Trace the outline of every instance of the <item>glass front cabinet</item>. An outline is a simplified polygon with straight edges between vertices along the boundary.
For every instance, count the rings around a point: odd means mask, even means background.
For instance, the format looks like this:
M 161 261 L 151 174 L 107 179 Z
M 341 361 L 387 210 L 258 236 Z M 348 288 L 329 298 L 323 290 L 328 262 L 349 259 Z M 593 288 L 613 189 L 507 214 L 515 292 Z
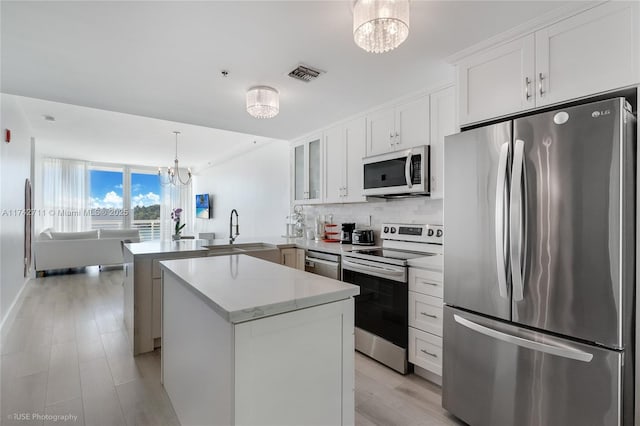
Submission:
M 293 200 L 295 204 L 311 204 L 322 202 L 321 183 L 321 172 L 322 168 L 321 143 L 322 140 L 320 132 L 318 134 L 299 140 L 292 145 L 293 185 L 292 189 Z

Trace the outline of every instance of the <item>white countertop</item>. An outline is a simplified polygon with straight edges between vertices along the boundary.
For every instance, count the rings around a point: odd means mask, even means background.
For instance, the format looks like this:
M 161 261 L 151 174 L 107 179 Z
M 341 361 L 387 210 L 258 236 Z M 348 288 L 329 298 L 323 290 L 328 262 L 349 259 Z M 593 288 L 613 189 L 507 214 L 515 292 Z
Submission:
M 232 323 L 237 323 L 345 299 L 359 294 L 360 287 L 248 256 L 238 255 L 161 261 L 163 269 L 174 275 L 197 294 L 219 314 Z
M 158 240 L 125 244 L 125 247 L 134 255 L 151 255 L 194 251 L 207 251 L 209 246 L 214 247 L 231 247 L 243 244 L 262 243 L 274 245 L 277 248 L 294 248 L 294 247 L 337 254 L 352 250 L 354 246 L 337 243 L 316 242 L 312 240 L 306 240 L 301 238 L 295 239 L 289 239 L 282 237 L 269 237 L 247 238 L 246 239 L 240 237 L 231 246 L 228 239 L 202 240 L 196 239 L 192 240 L 164 241 Z

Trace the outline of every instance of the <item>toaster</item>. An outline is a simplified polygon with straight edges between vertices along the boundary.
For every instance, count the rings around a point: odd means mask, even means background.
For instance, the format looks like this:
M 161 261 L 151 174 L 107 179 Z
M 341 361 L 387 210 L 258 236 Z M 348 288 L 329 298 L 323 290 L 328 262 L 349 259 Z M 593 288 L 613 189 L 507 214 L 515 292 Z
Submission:
M 373 230 L 367 229 L 354 229 L 352 233 L 352 245 L 374 245 L 374 235 Z

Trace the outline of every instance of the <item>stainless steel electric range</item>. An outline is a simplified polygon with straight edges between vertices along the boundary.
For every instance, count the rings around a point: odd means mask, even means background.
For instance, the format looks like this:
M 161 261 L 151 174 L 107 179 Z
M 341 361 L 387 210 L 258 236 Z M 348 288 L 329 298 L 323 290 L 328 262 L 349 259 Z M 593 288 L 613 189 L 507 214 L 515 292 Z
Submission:
M 443 227 L 436 225 L 402 224 L 383 224 L 381 230 L 382 246 L 356 250 L 343 254 L 342 265 L 342 280 L 360 286 L 360 295 L 355 297 L 355 346 L 357 350 L 404 374 L 408 371 L 407 353 L 408 343 L 408 262 L 412 259 L 438 254 L 440 250 L 434 249 L 434 245 L 442 245 Z

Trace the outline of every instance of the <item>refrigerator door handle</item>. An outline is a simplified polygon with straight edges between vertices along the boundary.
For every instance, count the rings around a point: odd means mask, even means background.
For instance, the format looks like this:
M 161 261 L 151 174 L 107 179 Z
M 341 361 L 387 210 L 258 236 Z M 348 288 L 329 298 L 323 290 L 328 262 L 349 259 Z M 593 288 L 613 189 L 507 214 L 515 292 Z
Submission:
M 524 160 L 524 141 L 516 139 L 515 144 L 511 182 L 510 195 L 510 253 L 512 280 L 513 301 L 519 301 L 523 300 L 524 294 L 522 270 L 522 253 L 523 227 L 522 212 L 523 208 L 522 193 L 523 162 Z
M 454 313 L 454 320 L 459 324 L 474 331 L 492 338 L 508 343 L 536 351 L 588 363 L 593 359 L 593 355 L 589 353 L 573 348 L 569 347 L 539 342 L 534 341 L 495 330 L 476 323 L 466 319 Z
M 506 299 L 509 297 L 507 287 L 507 271 L 505 247 L 506 243 L 505 220 L 505 210 L 506 206 L 505 199 L 507 198 L 506 189 L 507 175 L 506 171 L 509 151 L 509 142 L 502 144 L 500 150 L 497 174 L 495 216 L 495 237 L 498 287 L 500 296 Z

